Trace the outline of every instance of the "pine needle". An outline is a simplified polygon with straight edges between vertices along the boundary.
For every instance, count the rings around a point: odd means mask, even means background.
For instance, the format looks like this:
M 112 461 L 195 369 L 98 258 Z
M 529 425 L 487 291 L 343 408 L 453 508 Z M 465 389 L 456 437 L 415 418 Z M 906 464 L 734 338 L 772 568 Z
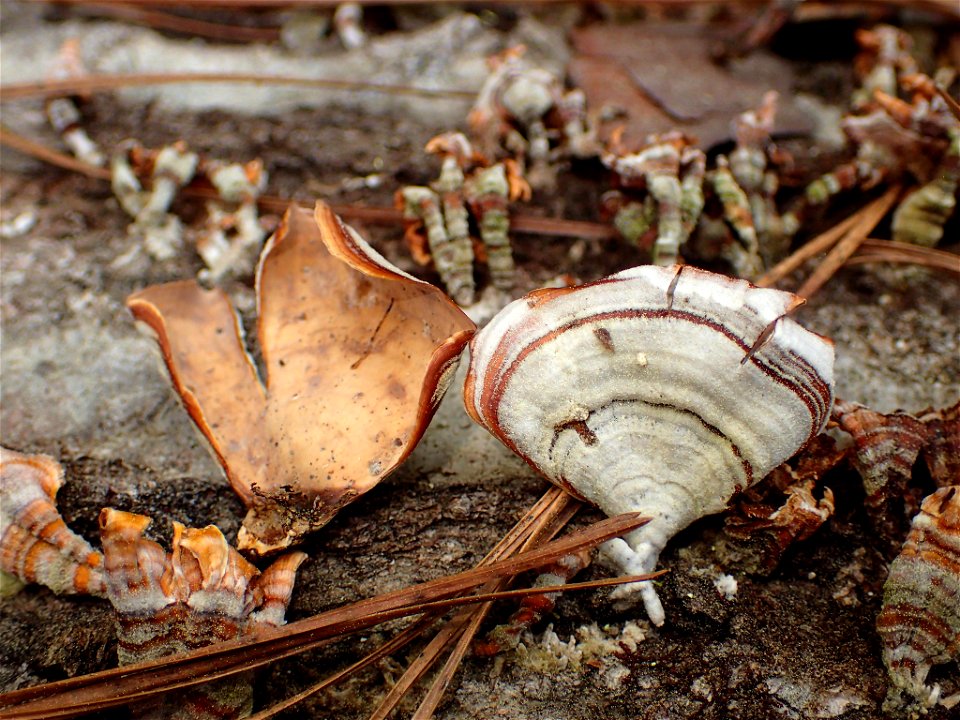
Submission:
M 37 98 L 46 99 L 74 95 L 112 91 L 128 87 L 137 87 L 176 84 L 209 83 L 236 83 L 262 85 L 289 85 L 301 87 L 349 91 L 370 91 L 393 95 L 403 95 L 426 98 L 474 100 L 476 92 L 426 88 L 402 85 L 393 85 L 355 80 L 324 79 L 285 75 L 269 75 L 253 73 L 235 73 L 203 72 L 199 73 L 139 73 L 100 75 L 93 74 L 59 80 L 47 80 L 0 85 L 0 97 L 4 101 Z
M 960 256 L 954 253 L 921 246 L 881 239 L 868 238 L 861 245 L 857 253 L 847 260 L 846 265 L 851 265 L 882 262 L 886 263 L 911 264 L 944 271 L 960 277 Z
M 490 608 L 490 602 L 461 610 L 443 627 L 408 668 L 371 715 L 369 720 L 384 720 L 415 684 L 436 662 L 444 651 L 454 644 L 454 652 L 448 660 L 440 677 L 428 694 L 428 698 L 436 697 L 437 703 L 454 674 L 474 634 Z M 565 492 L 557 488 L 551 488 L 525 516 L 524 520 L 511 530 L 483 560 L 480 565 L 488 564 L 534 546 L 545 538 L 553 537 L 568 521 L 580 506 Z M 490 581 L 480 592 L 497 592 L 512 578 L 505 577 Z
M 886 193 L 859 212 L 857 221 L 827 255 L 822 262 L 799 288 L 795 294 L 807 299 L 814 295 L 856 251 L 892 206 L 900 193 L 900 187 L 896 185 L 888 189 Z
M 518 590 L 496 595 L 456 596 L 496 578 L 512 575 L 541 566 L 569 554 L 621 535 L 648 522 L 634 512 L 605 520 L 534 550 L 456 575 L 448 576 L 365 600 L 247 638 L 211 645 L 186 653 L 8 693 L 0 695 L 0 718 L 65 718 L 146 699 L 164 693 L 241 673 L 302 652 L 326 645 L 336 639 L 396 618 L 464 604 L 525 593 Z

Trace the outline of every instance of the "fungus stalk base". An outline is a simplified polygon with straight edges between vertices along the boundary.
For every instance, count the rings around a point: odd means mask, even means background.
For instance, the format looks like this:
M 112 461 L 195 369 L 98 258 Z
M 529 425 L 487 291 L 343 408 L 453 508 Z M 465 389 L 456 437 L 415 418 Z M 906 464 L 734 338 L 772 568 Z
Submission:
M 628 575 L 645 574 L 654 570 L 661 549 L 648 542 L 637 543 L 633 548 L 623 538 L 616 538 L 601 545 L 600 551 L 603 562 Z M 657 626 L 662 626 L 665 620 L 665 611 L 651 580 L 620 585 L 610 596 L 615 600 L 618 610 L 634 604 L 638 596 L 642 601 L 650 621 Z

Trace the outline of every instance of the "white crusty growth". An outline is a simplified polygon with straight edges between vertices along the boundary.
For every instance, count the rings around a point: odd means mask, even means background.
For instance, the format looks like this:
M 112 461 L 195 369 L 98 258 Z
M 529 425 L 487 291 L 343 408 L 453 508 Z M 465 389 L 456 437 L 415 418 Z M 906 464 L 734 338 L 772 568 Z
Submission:
M 698 518 L 723 510 L 734 493 L 761 479 L 823 429 L 832 403 L 833 344 L 784 316 L 803 301 L 797 296 L 692 268 L 643 266 L 579 287 L 535 292 L 508 305 L 473 339 L 471 363 L 464 391 L 467 412 L 546 477 L 600 507 L 608 515 L 637 510 L 654 518 L 644 527 L 606 545 L 605 553 L 626 573 L 650 573 L 668 540 Z M 651 582 L 619 588 L 619 599 L 640 592 L 651 620 L 660 625 L 665 615 Z

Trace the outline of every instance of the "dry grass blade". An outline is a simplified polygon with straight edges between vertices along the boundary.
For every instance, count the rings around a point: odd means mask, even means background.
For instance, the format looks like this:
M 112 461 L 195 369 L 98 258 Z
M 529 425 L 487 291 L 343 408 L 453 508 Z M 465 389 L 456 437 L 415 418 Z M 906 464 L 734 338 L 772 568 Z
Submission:
M 600 240 L 614 239 L 620 237 L 617 231 L 611 224 L 549 218 L 527 215 L 511 214 L 511 231 L 516 232 L 571 237 L 583 239 Z
M 435 711 L 468 650 L 480 626 L 491 608 L 491 602 L 466 609 L 471 615 L 450 655 L 414 714 L 412 720 L 429 720 Z M 566 525 L 579 508 L 579 503 L 564 506 L 560 513 L 550 521 L 549 525 L 545 523 L 540 533 L 531 535 L 530 539 L 524 544 L 524 548 L 551 538 Z M 495 581 L 503 585 L 510 580 Z
M 892 186 L 885 194 L 857 213 L 858 220 L 830 252 L 796 292 L 799 296 L 808 299 L 820 289 L 855 252 L 892 206 L 900 193 L 900 186 Z
M 173 690 L 236 674 L 326 644 L 334 638 L 365 629 L 385 621 L 438 608 L 489 599 L 483 596 L 449 599 L 493 579 L 535 568 L 571 553 L 621 535 L 646 523 L 647 519 L 631 513 L 606 520 L 517 557 L 365 600 L 266 632 L 259 636 L 214 645 L 172 657 L 16 691 L 0 696 L 0 718 L 47 718 L 72 717 L 88 712 L 118 706 Z
M 490 564 L 534 545 L 546 536 L 551 537 L 567 523 L 579 506 L 567 493 L 557 488 L 550 488 L 542 498 L 481 562 L 481 566 Z M 490 607 L 489 602 L 473 607 L 464 609 L 446 624 L 412 663 L 382 701 L 371 716 L 369 720 L 384 720 L 419 679 L 437 660 L 444 651 L 454 642 L 459 648 L 465 635 L 468 643 L 470 639 Z M 481 592 L 497 592 L 510 578 L 502 578 L 486 583 Z M 449 659 L 444 668 L 449 676 L 447 682 L 458 666 L 460 657 L 454 655 L 452 668 Z
M 435 622 L 438 613 L 430 612 L 426 616 L 356 663 L 289 698 L 251 716 L 248 720 L 266 720 L 281 711 L 290 708 L 312 695 L 362 670 L 383 657 L 398 651 L 424 632 Z M 428 609 L 438 610 L 455 606 L 477 604 L 487 605 L 497 600 L 517 598 L 537 594 L 596 589 L 657 578 L 669 572 L 665 569 L 650 574 L 618 577 L 553 586 L 548 586 L 496 592 L 431 603 Z M 421 709 L 439 686 L 436 682 L 422 704 Z M 461 642 L 466 638 L 465 645 L 469 645 L 469 627 L 461 638 Z M 483 622 L 481 616 L 475 623 Z M 0 713 L 0 718 L 8 717 Z
M 882 262 L 912 264 L 945 271 L 960 276 L 960 256 L 950 252 L 888 240 L 870 238 L 863 242 L 856 254 L 847 260 L 846 264 L 851 265 Z
M 392 686 L 368 720 L 386 720 L 399 703 L 411 690 L 415 684 L 433 665 L 444 650 L 462 634 L 470 620 L 469 616 L 462 611 L 445 624 L 441 629 L 408 667 L 398 681 Z M 489 603 L 483 603 L 480 607 L 485 607 Z
M 127 87 L 191 83 L 241 83 L 287 85 L 349 91 L 371 91 L 389 94 L 417 96 L 415 97 L 474 100 L 475 93 L 457 90 L 433 89 L 399 85 L 391 85 L 351 80 L 320 79 L 294 76 L 247 73 L 236 74 L 207 72 L 203 73 L 144 73 L 101 75 L 89 75 L 69 79 L 19 83 L 0 86 L 0 97 L 3 101 L 31 98 L 52 98 L 70 95 L 111 91 Z
M 420 720 L 432 718 L 435 711 L 468 650 L 480 626 L 486 617 L 492 603 L 484 603 L 471 609 L 474 613 L 468 617 L 450 655 L 421 702 L 411 720 Z
M 432 626 L 435 622 L 437 617 L 433 614 L 423 617 L 357 662 L 338 672 L 329 676 L 289 698 L 273 705 L 250 716 L 247 720 L 267 720 L 282 711 L 290 708 L 317 693 L 363 670 L 383 658 L 400 650 Z

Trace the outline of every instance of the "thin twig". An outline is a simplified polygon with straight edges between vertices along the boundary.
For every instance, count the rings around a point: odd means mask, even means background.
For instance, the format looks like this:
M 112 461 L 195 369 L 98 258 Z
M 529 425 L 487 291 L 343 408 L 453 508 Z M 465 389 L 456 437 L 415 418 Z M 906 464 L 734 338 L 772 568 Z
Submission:
M 290 697 L 258 712 L 251 716 L 246 720 L 267 720 L 282 711 L 290 708 L 321 691 L 359 672 L 385 657 L 397 652 L 418 637 L 436 622 L 436 615 L 431 614 L 421 618 L 357 662 L 338 672 L 331 675 Z
M 250 720 L 266 720 L 282 710 L 289 708 L 320 691 L 358 672 L 381 658 L 398 651 L 428 630 L 437 620 L 439 613 L 428 613 L 415 623 L 353 665 L 321 681 L 293 696 L 254 715 Z M 580 506 L 566 493 L 557 487 L 551 487 L 524 515 L 484 559 L 480 564 L 489 564 L 489 560 L 502 559 L 500 551 L 515 547 L 519 542 L 537 532 L 545 517 L 555 517 L 557 513 L 551 509 L 558 504 L 576 509 Z M 483 603 L 476 606 L 480 608 L 487 607 L 490 603 Z M 404 682 L 403 677 L 397 684 Z
M 141 6 L 168 7 L 175 6 L 208 8 L 225 7 L 332 7 L 341 4 L 342 0 L 159 0 L 124 0 L 127 4 Z M 503 4 L 521 4 L 536 5 L 569 4 L 570 0 L 496 0 L 485 0 L 484 4 L 494 5 Z M 717 0 L 656 0 L 659 5 L 700 5 L 713 3 Z M 651 0 L 615 0 L 612 4 L 625 5 L 639 5 L 650 4 Z M 424 0 L 391 0 L 390 5 L 422 5 Z M 739 5 L 759 5 L 770 0 L 736 0 Z M 359 5 L 383 5 L 382 0 L 357 0 Z M 63 4 L 83 4 L 88 0 L 48 0 Z M 944 2 L 947 0 L 924 0 L 928 2 Z M 889 4 L 895 4 L 897 0 L 887 0 Z
M 526 233 L 570 237 L 581 239 L 602 240 L 614 239 L 620 236 L 611 224 L 548 218 L 523 214 L 510 214 L 511 231 Z
M 166 7 L 194 7 L 203 8 L 226 7 L 234 8 L 243 7 L 282 8 L 293 7 L 330 7 L 340 4 L 340 0 L 126 0 L 127 4 L 143 6 Z M 960 15 L 953 0 L 873 0 L 872 4 L 892 8 L 924 9 L 955 17 Z M 483 5 L 539 5 L 570 4 L 570 0 L 497 0 L 484 0 Z M 716 4 L 716 0 L 655 0 L 655 4 L 662 6 L 684 7 Z M 829 7 L 840 5 L 863 6 L 863 0 L 821 0 L 819 4 Z M 609 5 L 634 6 L 650 5 L 654 0 L 609 0 Z M 746 7 L 768 4 L 770 0 L 736 0 L 735 5 Z M 391 0 L 390 5 L 422 5 L 424 0 Z M 356 0 L 360 5 L 383 5 L 382 0 Z M 81 4 L 87 0 L 51 0 L 63 4 Z
M 520 524 L 503 538 L 491 552 L 481 561 L 481 565 L 486 565 L 532 547 L 544 538 L 556 534 L 579 507 L 579 503 L 559 488 L 551 488 L 525 517 L 530 519 L 524 526 Z M 385 720 L 395 707 L 422 675 L 431 668 L 443 651 L 456 641 L 458 647 L 465 633 L 475 631 L 491 606 L 488 602 L 461 611 L 443 627 L 412 663 L 383 699 L 368 720 Z M 497 592 L 511 579 L 504 577 L 488 582 L 480 592 Z M 451 678 L 461 658 L 454 656 L 452 667 L 449 659 L 445 667 Z
M 479 628 L 489 613 L 492 603 L 483 603 L 471 608 L 472 615 L 465 616 L 465 623 L 447 660 L 434 680 L 411 719 L 412 720 L 428 720 L 432 718 L 436 709 L 450 685 Z
M 461 612 L 467 622 L 460 632 L 460 636 L 449 655 L 417 709 L 410 720 L 430 720 L 451 683 L 481 625 L 492 607 L 493 603 L 484 603 L 480 605 L 475 605 Z M 551 524 L 544 527 L 541 535 L 549 538 L 567 524 L 579 508 L 579 503 L 563 508 L 563 514 L 556 517 Z M 534 534 L 523 547 L 532 546 L 539 540 Z M 511 579 L 506 578 L 493 582 L 499 585 L 506 585 Z
M 410 691 L 414 685 L 433 665 L 442 651 L 458 638 L 470 621 L 470 616 L 459 612 L 455 617 L 448 621 L 414 660 L 406 669 L 403 674 L 389 690 L 367 720 L 386 720 L 399 703 Z M 489 603 L 483 603 L 479 607 L 486 608 Z
M 451 683 L 454 675 L 493 603 L 486 603 L 468 608 L 472 616 L 443 667 L 434 681 L 411 720 L 428 720 L 432 717 L 444 694 Z M 540 537 L 533 535 L 523 549 L 545 539 L 549 539 L 567 524 L 579 508 L 579 503 L 570 502 L 558 511 L 558 515 L 543 527 Z M 500 581 L 504 584 L 510 581 L 506 580 Z
M 40 143 L 29 139 L 0 124 L 0 144 L 47 163 L 100 180 L 111 180 L 110 170 L 84 162 L 64 153 L 51 149 Z
M 281 655 L 268 651 L 248 661 L 240 661 L 229 657 L 237 648 L 255 645 L 260 638 L 224 642 L 147 663 L 138 664 L 0 694 L 0 720 L 54 720 L 58 718 L 72 718 L 99 710 L 112 708 L 153 698 L 161 694 L 228 677 L 262 667 L 278 660 L 322 647 L 346 636 L 387 621 L 422 613 L 431 613 L 469 605 L 542 594 L 596 589 L 653 580 L 669 572 L 664 569 L 652 573 L 623 576 L 552 586 L 532 587 L 456 597 L 399 607 L 387 614 L 364 617 L 361 625 L 355 623 L 345 630 L 339 628 L 335 635 L 297 646 Z M 101 676 L 112 676 L 110 684 L 134 687 L 134 692 L 91 702 L 79 699 L 77 689 L 62 690 L 78 680 L 83 692 L 100 684 Z M 166 675 L 171 665 L 191 664 L 186 674 L 201 673 L 192 679 L 167 684 L 155 677 L 144 677 L 141 671 L 147 665 L 152 666 L 156 676 Z M 206 650 L 223 651 L 231 664 L 217 671 L 203 672 L 204 662 L 198 670 L 191 661 Z M 135 671 L 137 678 L 133 680 L 125 673 L 129 670 Z M 634 529 L 627 526 L 623 533 Z M 32 690 L 33 697 L 25 699 Z
M 432 665 L 440 654 L 464 627 L 470 612 L 485 608 L 487 604 L 481 606 L 465 609 L 447 623 L 412 663 L 379 704 L 368 720 L 381 720 L 387 716 L 413 685 Z M 551 487 L 511 530 L 497 544 L 481 561 L 479 565 L 488 565 L 509 556 L 518 550 L 529 546 L 529 540 L 534 537 L 549 519 L 555 518 L 559 510 L 572 500 L 568 494 L 556 487 Z M 491 581 L 481 591 L 488 592 L 499 590 L 501 586 L 497 581 Z
M 943 87 L 936 86 L 936 91 L 946 103 L 954 116 L 960 121 L 960 105 Z
M 511 214 L 511 226 L 516 232 L 588 239 L 608 239 L 616 237 L 616 230 L 607 224 L 548 218 L 522 214 Z M 53 165 L 101 180 L 111 180 L 110 170 L 86 163 L 62 152 L 55 150 L 0 125 L 0 144 Z M 402 212 L 392 207 L 374 207 L 354 205 L 331 204 L 332 210 L 347 220 L 379 225 L 397 225 L 403 222 Z M 270 195 L 263 195 L 258 198 L 258 205 L 261 210 L 283 213 L 291 204 L 291 200 Z M 218 195 L 212 187 L 189 185 L 181 190 L 187 196 L 214 200 Z
M 827 255 L 822 262 L 797 290 L 796 294 L 806 299 L 812 297 L 856 251 L 892 206 L 900 193 L 900 187 L 895 185 L 879 198 L 858 213 L 858 220 Z

